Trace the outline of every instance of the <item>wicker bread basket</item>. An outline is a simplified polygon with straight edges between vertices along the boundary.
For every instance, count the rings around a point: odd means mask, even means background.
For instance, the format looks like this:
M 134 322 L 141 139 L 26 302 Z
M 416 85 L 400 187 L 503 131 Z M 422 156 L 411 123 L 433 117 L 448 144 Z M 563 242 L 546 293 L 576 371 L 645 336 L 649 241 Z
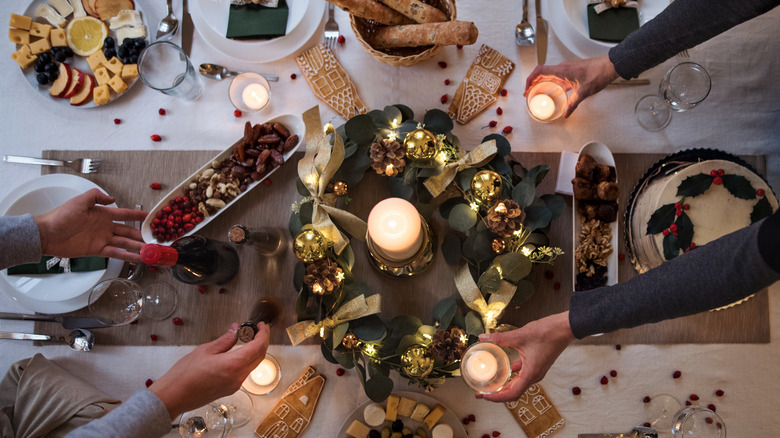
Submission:
M 376 30 L 384 26 L 371 20 L 366 19 L 350 15 L 351 26 L 355 35 L 366 51 L 372 56 L 380 62 L 394 66 L 408 67 L 417 64 L 434 56 L 444 47 L 439 45 L 419 47 L 410 47 L 378 50 L 371 46 L 368 39 Z M 455 0 L 425 0 L 425 2 L 441 10 L 452 20 L 456 20 L 456 9 Z

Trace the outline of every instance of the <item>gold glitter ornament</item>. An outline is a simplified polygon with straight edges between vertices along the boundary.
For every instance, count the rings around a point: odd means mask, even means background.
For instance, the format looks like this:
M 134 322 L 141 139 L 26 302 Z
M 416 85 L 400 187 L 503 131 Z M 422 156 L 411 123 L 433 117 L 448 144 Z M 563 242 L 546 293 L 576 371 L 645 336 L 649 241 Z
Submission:
M 325 257 L 326 251 L 328 246 L 327 241 L 324 236 L 311 226 L 303 229 L 295 238 L 293 244 L 293 251 L 295 255 L 299 260 L 307 263 L 319 260 Z
M 361 343 L 358 337 L 353 333 L 347 333 L 342 340 L 342 345 L 347 349 L 352 350 L 356 348 L 359 348 Z
M 418 161 L 425 161 L 432 160 L 438 152 L 439 148 L 438 142 L 434 134 L 427 130 L 419 128 L 408 133 L 404 140 L 404 146 L 407 156 L 412 159 Z
M 332 190 L 335 195 L 339 197 L 347 196 L 348 192 L 348 184 L 343 181 L 337 181 L 332 184 Z
M 503 182 L 499 174 L 493 171 L 487 170 L 483 170 L 476 173 L 471 182 L 471 190 L 474 197 L 481 206 L 488 207 L 501 196 L 503 186 Z
M 505 252 L 506 248 L 506 244 L 504 239 L 499 238 L 496 238 L 492 241 L 491 246 L 493 252 L 497 254 L 501 254 Z
M 432 372 L 434 365 L 434 359 L 432 354 L 430 348 L 422 345 L 417 344 L 410 347 L 402 354 L 400 362 L 402 370 L 409 378 L 423 378 Z

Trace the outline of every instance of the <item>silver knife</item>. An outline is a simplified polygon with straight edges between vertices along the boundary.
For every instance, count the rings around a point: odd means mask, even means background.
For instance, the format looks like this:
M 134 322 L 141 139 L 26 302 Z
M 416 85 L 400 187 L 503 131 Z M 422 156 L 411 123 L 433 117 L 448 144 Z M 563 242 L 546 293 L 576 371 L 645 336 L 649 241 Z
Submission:
M 111 327 L 94 318 L 88 317 L 51 316 L 47 315 L 33 315 L 10 313 L 4 313 L 0 312 L 0 319 L 13 320 L 41 321 L 44 322 L 56 322 L 61 324 L 66 329 L 75 329 L 79 328 L 90 329 L 109 327 Z
M 183 14 L 182 24 L 181 31 L 181 43 L 183 51 L 189 56 L 190 56 L 192 44 L 193 32 L 194 27 L 192 19 L 188 10 L 188 0 L 183 0 L 182 4 Z
M 28 340 L 39 341 L 48 341 L 52 340 L 52 337 L 48 335 L 34 334 L 21 333 L 9 332 L 0 332 L 0 339 Z
M 548 29 L 546 20 L 541 16 L 541 0 L 535 0 L 536 17 L 537 47 L 537 57 L 538 65 L 542 65 L 546 62 L 548 38 Z

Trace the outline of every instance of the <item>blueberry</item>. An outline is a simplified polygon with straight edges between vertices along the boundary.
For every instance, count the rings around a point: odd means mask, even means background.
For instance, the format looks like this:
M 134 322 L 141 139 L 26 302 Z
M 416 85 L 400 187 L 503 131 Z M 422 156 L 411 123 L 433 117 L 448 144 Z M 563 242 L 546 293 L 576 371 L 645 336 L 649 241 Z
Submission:
M 139 38 L 134 41 L 134 48 L 139 51 L 144 49 L 146 47 L 146 43 L 145 40 Z
M 106 59 L 110 60 L 112 58 L 117 56 L 117 51 L 113 48 L 109 48 L 104 51 L 104 56 L 105 54 Z
M 51 71 L 45 73 L 49 80 L 49 81 L 54 82 L 58 77 L 58 71 Z
M 45 71 L 45 68 L 46 64 L 40 59 L 34 63 L 34 70 L 36 73 L 40 73 Z
M 371 430 L 369 433 L 368 438 L 381 438 L 381 434 L 377 431 L 375 430 Z
M 124 45 L 120 46 L 116 53 L 118 54 L 120 58 L 125 58 L 129 56 L 129 52 L 127 48 Z
M 119 58 L 123 65 L 124 64 L 130 64 L 129 59 L 126 57 L 121 57 L 123 58 Z
M 64 52 L 60 51 L 56 53 L 54 57 L 59 62 L 63 62 L 67 59 L 67 55 Z
M 55 54 L 59 52 L 62 50 L 62 47 L 56 46 L 52 47 L 51 46 L 50 52 L 51 56 L 57 55 Z
M 393 422 L 391 426 L 391 430 L 394 432 L 401 432 L 403 429 L 403 423 L 401 420 L 397 420 Z
M 138 55 L 133 55 L 128 58 L 129 64 L 137 64 L 138 60 Z
M 109 36 L 104 39 L 104 46 L 107 48 L 114 48 L 115 46 L 115 40 L 111 37 Z
M 43 71 L 48 72 L 54 71 L 58 71 L 59 68 L 57 64 L 53 62 L 50 62 L 46 64 L 45 63 Z
M 74 54 L 73 50 L 69 47 L 63 47 L 63 52 L 65 53 L 66 57 L 73 57 L 74 55 Z
M 48 52 L 44 52 L 39 55 L 39 61 L 40 61 L 45 64 L 51 61 L 51 54 Z
M 39 84 L 41 85 L 45 85 L 49 82 L 49 78 L 46 73 L 41 73 L 43 72 L 36 74 L 36 79 Z

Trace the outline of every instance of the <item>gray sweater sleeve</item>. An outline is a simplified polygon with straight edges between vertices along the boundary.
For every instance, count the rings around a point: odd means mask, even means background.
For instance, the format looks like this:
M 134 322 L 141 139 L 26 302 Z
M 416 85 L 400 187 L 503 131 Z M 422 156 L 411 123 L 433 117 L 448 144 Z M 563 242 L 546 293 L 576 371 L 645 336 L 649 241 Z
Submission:
M 147 389 L 136 392 L 125 402 L 101 418 L 94 420 L 83 426 L 67 434 L 65 438 L 131 438 L 143 436 L 149 438 L 160 437 L 171 431 L 171 422 L 167 409 L 160 399 Z
M 632 33 L 622 42 L 609 50 L 609 57 L 619 75 L 625 79 L 636 77 L 641 73 L 671 58 L 681 51 L 695 46 L 743 22 L 769 11 L 780 4 L 780 0 L 676 0 L 657 16 Z M 766 38 L 775 38 L 768 34 Z
M 27 263 L 36 263 L 40 261 L 41 255 L 41 244 L 39 231 L 34 219 L 30 214 L 19 216 L 6 216 L 0 217 L 0 259 L 0 269 L 4 269 L 9 267 Z
M 701 312 L 730 304 L 748 296 L 780 280 L 780 210 L 770 217 L 686 253 L 626 282 L 572 294 L 570 301 L 569 321 L 573 334 L 579 339 L 595 334 L 609 332 Z

